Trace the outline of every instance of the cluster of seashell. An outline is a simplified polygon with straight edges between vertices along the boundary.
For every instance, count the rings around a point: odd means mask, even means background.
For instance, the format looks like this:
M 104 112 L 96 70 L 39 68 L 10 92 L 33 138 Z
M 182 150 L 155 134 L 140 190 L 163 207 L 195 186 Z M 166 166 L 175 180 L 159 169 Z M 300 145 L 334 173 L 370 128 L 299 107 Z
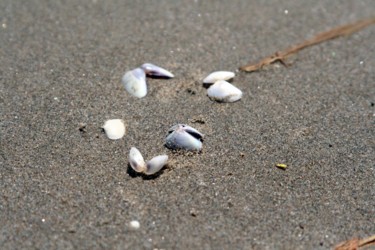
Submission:
M 197 130 L 185 124 L 178 124 L 173 126 L 168 130 L 168 134 L 166 138 L 165 146 L 170 149 L 182 149 L 190 151 L 200 151 L 202 148 L 202 144 L 204 135 Z M 168 155 L 160 155 L 153 158 L 149 161 L 145 162 L 143 157 L 138 148 L 132 147 L 129 154 L 129 163 L 132 169 L 138 173 L 148 175 L 152 175 L 156 173 L 164 167 L 167 163 L 168 159 Z M 112 140 L 116 140 L 120 139 L 124 136 L 126 131 L 124 121 L 121 119 L 112 119 L 106 121 L 102 127 L 106 134 L 108 138 Z
M 173 126 L 169 129 L 168 134 L 166 138 L 166 146 L 171 149 L 183 149 L 192 151 L 193 150 L 201 150 L 202 148 L 203 135 L 197 130 L 187 125 L 183 124 L 178 124 Z M 149 161 L 145 162 L 143 157 L 138 148 L 132 147 L 129 153 L 129 163 L 132 169 L 138 173 L 148 175 L 152 175 L 156 173 L 162 169 L 166 165 L 168 161 L 168 155 L 160 155 L 153 158 Z
M 146 76 L 164 78 L 173 78 L 174 76 L 171 72 L 150 63 L 146 63 L 137 68 L 126 72 L 122 78 L 122 82 L 127 92 L 136 97 L 141 98 L 147 95 L 147 91 Z M 210 74 L 203 80 L 203 84 L 208 86 L 207 93 L 210 99 L 220 102 L 234 102 L 240 100 L 242 96 L 242 91 L 227 81 L 231 79 L 236 75 L 232 72 L 226 71 L 217 71 Z M 202 150 L 202 144 L 204 135 L 194 128 L 185 124 L 176 124 L 169 129 L 165 142 L 165 146 L 171 150 L 182 149 L 190 151 L 198 151 Z M 168 162 L 168 155 L 159 155 L 146 162 L 138 149 L 132 146 L 129 153 L 129 163 L 132 169 L 138 173 L 149 175 L 153 175 L 162 169 Z M 121 139 L 125 134 L 126 130 L 124 121 L 120 119 L 114 119 L 106 121 L 102 128 L 103 128 L 108 138 L 114 140 Z
M 241 99 L 242 95 L 242 91 L 227 81 L 231 79 L 236 75 L 232 72 L 226 71 L 217 71 L 208 75 L 203 81 L 203 85 L 211 85 L 207 90 L 207 94 L 210 99 L 220 102 L 235 102 Z
M 138 98 L 142 98 L 147 95 L 147 91 L 146 76 L 153 77 L 166 78 L 166 79 L 175 77 L 172 73 L 162 68 L 150 63 L 145 63 L 138 68 L 128 71 L 123 75 L 122 79 L 122 83 L 129 94 Z

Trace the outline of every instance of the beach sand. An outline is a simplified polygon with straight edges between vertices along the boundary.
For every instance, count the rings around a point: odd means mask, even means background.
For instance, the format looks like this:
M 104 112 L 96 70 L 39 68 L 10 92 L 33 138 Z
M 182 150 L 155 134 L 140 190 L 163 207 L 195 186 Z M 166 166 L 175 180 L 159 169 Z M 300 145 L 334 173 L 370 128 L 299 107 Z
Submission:
M 329 249 L 339 242 L 356 237 L 366 237 L 375 233 L 375 57 L 375 26 L 369 27 L 350 36 L 336 39 L 304 50 L 289 58 L 290 67 L 275 64 L 255 73 L 238 72 L 238 68 L 332 28 L 369 17 L 375 13 L 375 2 L 371 0 L 345 1 L 248 1 L 244 0 L 224 1 L 97 1 L 22 1 L 2 0 L 0 4 L 0 113 L 0 249 Z M 130 96 L 121 84 L 121 78 L 125 71 L 138 67 L 148 61 L 169 70 L 177 77 L 169 80 L 148 78 L 148 95 L 141 99 Z M 208 98 L 201 79 L 216 70 L 228 70 L 237 73 L 232 83 L 243 91 L 243 99 L 234 103 L 215 103 Z M 172 152 L 163 145 L 169 127 L 177 123 L 185 123 L 205 134 L 202 153 Z M 167 154 L 171 160 L 161 173 L 148 179 L 128 169 L 128 153 L 132 146 L 139 148 L 146 160 L 160 154 Z M 100 129 L 107 119 L 123 119 L 127 127 L 126 136 L 120 140 L 110 141 Z M 129 225 L 134 219 L 141 223 L 138 230 Z M 286 171 L 275 167 L 277 163 L 287 164 Z

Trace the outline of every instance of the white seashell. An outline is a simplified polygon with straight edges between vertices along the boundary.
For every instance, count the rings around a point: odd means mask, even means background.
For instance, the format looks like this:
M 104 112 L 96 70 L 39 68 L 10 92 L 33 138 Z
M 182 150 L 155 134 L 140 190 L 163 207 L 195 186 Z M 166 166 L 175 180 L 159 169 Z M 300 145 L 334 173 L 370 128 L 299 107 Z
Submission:
M 126 72 L 122 78 L 122 82 L 124 86 L 128 93 L 136 97 L 141 98 L 147 95 L 147 88 L 145 72 L 141 69 L 140 68 L 136 68 L 136 69 Z
M 203 81 L 203 83 L 208 84 L 212 84 L 216 82 L 216 81 L 223 80 L 228 80 L 234 77 L 235 75 L 235 73 L 228 71 L 217 71 L 208 75 Z
M 140 224 L 139 221 L 135 220 L 132 220 L 129 224 L 132 229 L 139 229 L 140 228 Z
M 207 93 L 210 98 L 217 101 L 222 102 L 234 102 L 240 100 L 242 96 L 242 91 L 228 82 L 221 80 L 216 82 L 207 89 Z
M 104 130 L 106 134 L 109 139 L 114 140 L 120 139 L 124 136 L 126 131 L 124 121 L 120 119 L 113 119 L 111 120 L 107 120 L 105 123 L 102 127 Z
M 203 136 L 205 136 L 195 129 L 187 125 L 183 124 L 177 124 L 169 129 L 169 134 L 166 138 L 166 146 L 171 149 L 175 149 L 196 150 L 202 150 L 202 146 Z
M 146 164 L 143 157 L 138 149 L 134 147 L 132 147 L 129 154 L 129 162 L 131 167 L 137 172 L 143 173 L 144 172 L 147 170 Z
M 141 66 L 141 67 L 147 75 L 152 76 L 169 78 L 173 78 L 174 76 L 173 74 L 165 69 L 162 68 L 150 63 L 146 63 L 142 65 Z
M 166 155 L 161 155 L 153 158 L 149 161 L 148 161 L 146 165 L 147 165 L 147 169 L 145 172 L 146 175 L 150 175 L 154 174 L 160 170 L 161 170 L 164 165 L 166 165 L 166 164 L 168 160 L 168 156 Z
M 139 173 L 142 173 L 148 175 L 152 175 L 162 169 L 162 167 L 166 165 L 168 160 L 168 156 L 164 155 L 156 156 L 146 163 L 145 162 L 143 157 L 138 149 L 134 147 L 132 147 L 129 154 L 129 163 L 133 170 Z

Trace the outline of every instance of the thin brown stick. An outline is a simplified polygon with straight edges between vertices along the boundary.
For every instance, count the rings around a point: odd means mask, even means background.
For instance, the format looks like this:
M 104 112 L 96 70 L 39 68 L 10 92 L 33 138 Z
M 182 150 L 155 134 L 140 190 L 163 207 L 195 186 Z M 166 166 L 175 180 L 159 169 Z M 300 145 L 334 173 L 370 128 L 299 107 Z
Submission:
M 333 248 L 336 250 L 357 250 L 362 247 L 366 247 L 375 244 L 375 235 L 373 235 L 371 236 L 361 240 L 357 238 L 356 238 L 343 242 L 340 243 Z
M 368 246 L 372 244 L 375 244 L 375 235 L 373 235 L 369 237 L 364 239 L 360 240 L 358 245 L 359 247 Z
M 320 33 L 311 39 L 305 41 L 299 44 L 290 47 L 283 51 L 277 52 L 274 54 L 265 58 L 259 62 L 254 64 L 249 64 L 241 67 L 239 69 L 247 72 L 251 72 L 256 71 L 267 65 L 272 64 L 276 62 L 280 62 L 286 66 L 285 59 L 290 55 L 294 54 L 303 49 L 320 43 L 326 41 L 342 36 L 349 35 L 366 27 L 370 25 L 375 24 L 375 18 L 371 18 L 369 19 L 361 20 L 354 23 L 338 27 L 325 32 Z

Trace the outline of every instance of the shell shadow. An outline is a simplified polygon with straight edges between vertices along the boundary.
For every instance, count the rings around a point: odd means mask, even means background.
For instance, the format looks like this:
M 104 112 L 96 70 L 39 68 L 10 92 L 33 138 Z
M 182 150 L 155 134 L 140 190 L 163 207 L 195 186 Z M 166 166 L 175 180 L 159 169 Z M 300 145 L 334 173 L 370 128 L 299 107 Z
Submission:
M 166 80 L 169 79 L 173 79 L 171 77 L 163 76 L 149 75 L 147 75 L 147 78 L 156 79 L 162 79 Z
M 163 168 L 159 171 L 156 173 L 152 175 L 144 175 L 146 174 L 136 172 L 130 165 L 128 162 L 127 169 L 127 174 L 129 174 L 129 176 L 133 178 L 142 177 L 143 180 L 153 180 L 159 178 L 161 174 L 163 174 L 164 171 L 168 165 L 163 166 Z
M 192 155 L 199 155 L 203 153 L 203 148 L 200 150 L 187 150 L 179 148 L 175 148 L 171 147 L 166 144 L 164 144 L 164 147 L 170 150 L 172 154 L 177 155 L 191 156 Z M 203 143 L 203 138 L 202 141 Z

